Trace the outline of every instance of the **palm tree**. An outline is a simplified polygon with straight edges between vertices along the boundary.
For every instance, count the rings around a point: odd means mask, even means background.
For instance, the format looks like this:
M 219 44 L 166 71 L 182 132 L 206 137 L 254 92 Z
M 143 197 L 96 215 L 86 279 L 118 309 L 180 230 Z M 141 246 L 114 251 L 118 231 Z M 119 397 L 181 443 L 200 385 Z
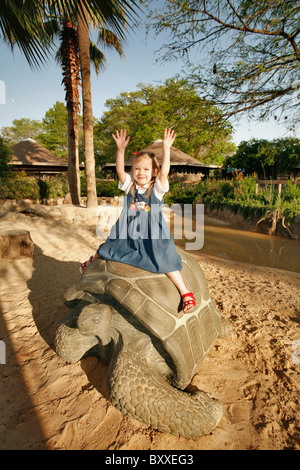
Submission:
M 57 21 L 54 26 L 52 19 L 51 31 L 59 34 L 61 43 L 56 56 L 56 61 L 62 65 L 63 75 L 63 83 L 65 87 L 68 116 L 68 161 L 69 189 L 71 200 L 73 204 L 79 204 L 80 200 L 80 188 L 78 138 L 78 115 L 80 106 L 79 91 L 80 77 L 82 88 L 83 110 L 84 149 L 87 191 L 87 207 L 93 207 L 97 205 L 97 201 L 93 136 L 93 117 L 91 95 L 90 68 L 90 63 L 93 62 L 97 75 L 105 62 L 104 54 L 99 50 L 95 44 L 90 41 L 87 23 L 79 17 L 78 32 L 76 25 L 68 20 L 63 20 L 61 27 Z M 106 45 L 110 45 L 114 47 L 120 55 L 123 55 L 122 46 L 118 37 L 111 31 L 104 28 L 100 28 L 98 39 L 98 43 L 101 42 Z
M 77 204 L 79 200 L 79 171 L 77 170 L 78 152 L 76 146 L 78 127 L 76 131 L 76 114 L 78 117 L 78 108 L 79 98 L 75 88 L 78 90 L 78 57 L 76 53 L 76 33 L 74 17 L 84 21 L 85 36 L 87 20 L 96 18 L 103 25 L 108 23 L 112 25 L 113 29 L 122 35 L 122 27 L 125 13 L 133 20 L 135 1 L 117 0 L 2 0 L 0 12 L 0 38 L 8 42 L 12 49 L 15 43 L 23 52 L 31 67 L 38 67 L 48 59 L 48 55 L 53 48 L 52 36 L 57 32 L 57 20 L 62 22 L 66 40 L 75 41 L 70 50 L 64 53 L 64 84 L 68 87 L 67 94 L 70 104 L 68 108 L 70 117 L 69 128 L 69 144 L 71 148 L 69 162 L 70 167 L 69 176 L 69 184 L 73 203 Z M 91 205 L 94 205 L 94 196 L 95 174 L 93 167 L 91 147 L 86 144 L 88 151 L 87 163 L 89 184 L 91 197 Z M 88 75 L 85 71 L 90 65 L 89 61 L 83 59 L 82 71 L 85 76 L 85 87 L 88 80 Z M 48 14 L 56 20 L 51 22 L 54 30 L 49 30 L 50 21 L 46 27 L 44 19 Z M 81 48 L 81 57 L 86 54 L 86 39 Z M 86 127 L 90 130 L 90 116 L 86 120 Z M 74 74 L 73 78 L 68 77 L 68 70 Z M 88 92 L 84 94 L 85 104 L 87 99 Z M 91 138 L 91 132 L 88 132 L 89 142 Z M 86 108 L 91 110 L 91 105 Z
M 62 22 L 62 28 L 60 33 L 61 45 L 59 51 L 60 60 L 63 72 L 63 83 L 65 87 L 66 95 L 65 97 L 67 105 L 68 117 L 68 173 L 69 191 L 71 198 L 72 204 L 80 205 L 80 184 L 79 161 L 78 123 L 78 116 L 80 104 L 79 94 L 80 72 L 80 66 L 78 52 L 78 36 L 76 26 L 70 21 L 67 20 Z
M 86 176 L 87 200 L 87 207 L 92 207 L 97 206 L 97 195 L 95 173 L 95 163 L 93 137 L 93 121 L 92 102 L 91 91 L 90 68 L 90 41 L 88 23 L 80 17 L 78 17 L 79 56 L 80 60 L 82 84 L 83 121 L 84 137 L 85 172 Z
M 96 56 L 99 64 L 103 64 L 105 58 L 101 51 L 90 44 L 89 27 L 88 22 L 78 15 L 78 25 L 79 53 L 81 70 L 82 88 L 83 116 L 84 142 L 87 195 L 87 207 L 92 207 L 97 206 L 97 198 L 95 172 L 94 143 L 93 142 L 93 113 L 92 108 L 90 71 L 91 57 L 90 51 L 93 50 L 94 65 Z M 122 56 L 123 54 L 122 45 L 118 36 L 108 29 L 104 28 L 100 24 L 100 29 L 97 43 L 101 42 L 106 45 L 110 45 Z M 87 12 L 85 11 L 85 18 L 89 18 Z M 96 66 L 97 74 L 100 68 Z M 94 23 L 98 24 L 97 19 Z M 123 16 L 122 11 L 120 16 Z

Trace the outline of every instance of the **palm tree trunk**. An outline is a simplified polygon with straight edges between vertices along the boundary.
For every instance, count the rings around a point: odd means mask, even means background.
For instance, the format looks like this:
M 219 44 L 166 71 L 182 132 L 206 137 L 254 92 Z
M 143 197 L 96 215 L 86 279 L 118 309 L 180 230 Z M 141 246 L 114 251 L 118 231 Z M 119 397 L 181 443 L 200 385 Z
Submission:
M 64 23 L 61 35 L 63 55 L 62 59 L 63 77 L 63 81 L 66 92 L 66 99 L 68 114 L 68 174 L 69 190 L 72 204 L 76 205 L 80 204 L 80 184 L 79 161 L 78 132 L 79 93 L 78 88 L 80 82 L 79 69 L 78 46 L 78 40 L 76 28 L 70 21 Z
M 94 148 L 93 137 L 93 118 L 91 94 L 90 67 L 90 48 L 89 30 L 87 22 L 78 14 L 78 29 L 79 51 L 80 65 L 81 69 L 82 89 L 83 117 L 84 143 L 85 166 L 87 194 L 87 207 L 93 207 L 97 206 L 97 195 L 96 188 L 95 167 Z M 87 12 L 84 11 L 86 19 L 88 17 Z
M 79 161 L 78 134 L 78 116 L 74 111 L 72 107 L 67 104 L 68 116 L 68 182 L 70 195 L 72 204 L 79 205 L 80 203 L 80 184 Z

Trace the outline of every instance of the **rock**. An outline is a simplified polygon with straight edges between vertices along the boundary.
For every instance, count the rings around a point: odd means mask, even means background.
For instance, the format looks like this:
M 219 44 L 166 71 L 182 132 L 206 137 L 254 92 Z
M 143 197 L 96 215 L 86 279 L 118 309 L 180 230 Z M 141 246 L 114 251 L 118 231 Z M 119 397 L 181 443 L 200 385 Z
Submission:
M 0 257 L 7 259 L 19 259 L 25 257 L 33 257 L 34 245 L 30 235 L 30 232 L 25 230 L 9 230 L 7 231 L 0 231 Z

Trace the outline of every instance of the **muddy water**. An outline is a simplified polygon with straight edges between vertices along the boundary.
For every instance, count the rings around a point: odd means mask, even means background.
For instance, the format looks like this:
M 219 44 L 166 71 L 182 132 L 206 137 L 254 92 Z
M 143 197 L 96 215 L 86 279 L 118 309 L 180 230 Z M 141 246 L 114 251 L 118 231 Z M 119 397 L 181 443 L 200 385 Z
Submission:
M 199 250 L 192 250 L 196 254 L 205 254 L 236 261 L 248 263 L 256 265 L 282 269 L 300 273 L 300 241 L 239 230 L 216 220 L 205 216 L 204 221 L 204 242 L 203 247 Z M 191 234 L 187 234 L 187 239 L 175 240 L 176 244 L 185 248 L 186 241 L 191 241 Z

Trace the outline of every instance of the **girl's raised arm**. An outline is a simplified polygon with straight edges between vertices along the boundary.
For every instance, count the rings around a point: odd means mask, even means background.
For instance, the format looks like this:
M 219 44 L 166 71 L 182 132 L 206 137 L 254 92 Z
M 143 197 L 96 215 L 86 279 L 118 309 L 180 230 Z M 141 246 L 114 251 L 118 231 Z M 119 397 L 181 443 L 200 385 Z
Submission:
M 124 183 L 126 178 L 125 165 L 125 150 L 129 142 L 130 138 L 130 136 L 126 137 L 126 129 L 121 129 L 120 132 L 116 130 L 116 134 L 112 134 L 117 146 L 116 169 L 118 177 L 122 185 Z
M 176 137 L 176 134 L 174 130 L 170 128 L 168 129 L 166 128 L 164 132 L 164 137 L 162 145 L 163 145 L 163 159 L 160 172 L 159 174 L 159 178 L 162 188 L 165 184 L 167 180 L 170 168 L 170 150 L 173 143 Z

